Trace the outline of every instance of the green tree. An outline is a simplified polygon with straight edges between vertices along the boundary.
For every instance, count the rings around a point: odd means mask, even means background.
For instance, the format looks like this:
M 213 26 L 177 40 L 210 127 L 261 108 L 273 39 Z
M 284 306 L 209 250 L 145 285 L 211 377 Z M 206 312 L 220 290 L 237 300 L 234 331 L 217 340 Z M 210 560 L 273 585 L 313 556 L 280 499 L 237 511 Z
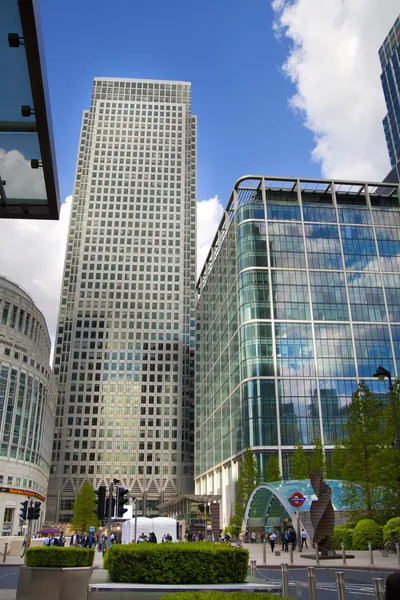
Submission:
M 345 451 L 342 445 L 336 442 L 332 455 L 331 460 L 331 465 L 329 473 L 330 478 L 335 479 L 342 479 L 343 471 L 345 464 L 346 460 L 346 456 Z
M 235 503 L 235 512 L 230 521 L 230 525 L 237 526 L 241 526 L 247 502 L 253 490 L 259 483 L 258 467 L 256 459 L 251 449 L 247 449 L 243 456 L 238 479 Z
M 345 463 L 342 473 L 344 484 L 344 499 L 354 520 L 358 520 L 360 517 L 375 518 L 382 493 L 382 482 L 379 472 L 383 462 L 378 458 L 382 453 L 382 446 L 384 442 L 382 432 L 382 404 L 370 391 L 362 380 L 354 393 L 350 404 L 348 421 L 345 427 L 346 433 L 343 445 L 345 456 Z
M 279 463 L 279 459 L 275 454 L 271 453 L 268 459 L 265 472 L 265 482 L 276 482 L 282 480 Z
M 93 512 L 96 508 L 94 501 L 96 497 L 93 486 L 90 482 L 86 482 L 82 487 L 75 500 L 73 507 L 73 516 L 70 522 L 72 527 L 81 534 L 86 533 L 89 531 L 90 526 L 94 526 L 96 529 L 99 525 L 99 521 L 94 512 Z
M 311 457 L 310 472 L 314 472 L 321 471 L 325 477 L 326 473 L 326 468 L 324 448 L 320 437 L 316 437 L 315 444 Z
M 393 414 L 392 398 L 389 397 L 389 401 L 383 409 L 382 414 L 382 426 L 381 447 L 374 462 L 374 478 L 380 482 L 380 507 L 382 512 L 376 518 L 384 524 L 387 520 L 400 514 L 400 465 L 398 448 L 392 444 L 396 437 Z M 400 423 L 400 381 L 398 378 L 393 386 L 392 393 L 394 402 L 396 409 L 398 422 Z
M 309 475 L 310 471 L 309 467 L 308 458 L 304 449 L 300 441 L 295 446 L 295 450 L 292 457 L 292 479 L 298 479 L 300 480 L 305 479 L 309 479 Z

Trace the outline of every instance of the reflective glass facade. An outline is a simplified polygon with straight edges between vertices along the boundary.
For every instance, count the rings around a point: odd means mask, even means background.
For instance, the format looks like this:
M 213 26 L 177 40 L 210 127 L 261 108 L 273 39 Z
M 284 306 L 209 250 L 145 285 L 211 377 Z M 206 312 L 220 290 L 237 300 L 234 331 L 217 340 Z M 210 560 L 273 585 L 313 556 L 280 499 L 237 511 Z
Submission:
M 384 42 L 379 50 L 379 56 L 382 68 L 381 81 L 387 109 L 387 114 L 382 121 L 392 169 L 386 180 L 389 181 L 400 181 L 400 167 L 400 17 L 399 15 Z
M 262 473 L 270 452 L 279 453 L 284 479 L 290 478 L 292 449 L 299 440 L 310 451 L 318 436 L 326 446 L 328 461 L 334 444 L 342 440 L 351 395 L 362 377 L 378 394 L 386 394 L 386 385 L 372 378 L 380 363 L 397 376 L 400 357 L 400 236 L 399 186 L 342 182 L 291 180 L 256 177 L 241 179 L 236 184 L 198 284 L 195 425 L 195 472 L 197 493 L 222 493 L 224 510 L 228 521 L 237 471 L 237 460 L 248 446 L 254 448 Z

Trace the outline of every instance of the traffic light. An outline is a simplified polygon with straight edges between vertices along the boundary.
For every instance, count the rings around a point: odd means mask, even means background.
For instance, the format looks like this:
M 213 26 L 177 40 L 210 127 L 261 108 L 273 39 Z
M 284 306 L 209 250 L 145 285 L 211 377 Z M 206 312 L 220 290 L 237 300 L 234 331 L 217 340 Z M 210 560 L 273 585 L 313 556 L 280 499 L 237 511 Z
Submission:
M 39 501 L 35 501 L 34 504 L 32 511 L 33 513 L 32 520 L 37 520 L 40 518 L 41 506 L 41 502 Z
M 98 490 L 95 490 L 95 493 L 98 497 L 98 499 L 94 500 L 94 502 L 97 506 L 97 508 L 93 511 L 97 516 L 99 520 L 103 520 L 104 518 L 108 516 L 109 515 L 105 515 L 106 495 L 106 487 L 105 485 L 101 485 Z
M 20 509 L 19 518 L 21 522 L 22 522 L 26 521 L 28 513 L 28 502 L 27 500 L 23 502 L 21 502 L 21 504 L 22 508 Z
M 108 496 L 105 501 L 105 512 L 104 517 L 105 519 L 109 519 L 109 504 L 110 500 Z M 111 513 L 111 517 L 114 517 L 115 515 L 115 499 L 113 496 L 112 501 L 112 506 Z
M 121 486 L 118 486 L 116 490 L 117 504 L 117 510 L 116 515 L 118 518 L 122 518 L 124 514 L 129 510 L 123 506 L 128 503 L 129 490 Z

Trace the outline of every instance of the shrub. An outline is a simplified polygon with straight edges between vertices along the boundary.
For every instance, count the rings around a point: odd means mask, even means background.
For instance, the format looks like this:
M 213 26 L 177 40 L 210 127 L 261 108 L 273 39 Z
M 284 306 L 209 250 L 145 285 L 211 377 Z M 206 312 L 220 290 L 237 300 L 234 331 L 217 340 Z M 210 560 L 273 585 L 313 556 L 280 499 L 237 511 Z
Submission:
M 224 545 L 205 543 L 195 544 L 161 544 L 113 545 L 108 553 L 107 568 L 112 581 L 124 583 L 184 584 L 242 583 L 246 580 L 247 574 L 249 555 L 247 550 Z
M 396 517 L 391 519 L 384 525 L 383 530 L 383 537 L 385 541 L 396 541 L 400 540 L 400 517 Z
M 368 550 L 368 544 L 372 544 L 373 547 L 377 547 L 383 540 L 382 531 L 382 527 L 372 519 L 362 519 L 357 524 L 353 533 L 353 550 Z
M 342 542 L 344 543 L 346 549 L 353 549 L 353 535 L 354 529 L 350 528 L 346 525 L 335 526 L 332 538 L 333 548 L 340 551 Z
M 29 567 L 51 567 L 55 568 L 66 567 L 89 567 L 93 565 L 95 549 L 83 548 L 52 547 L 38 547 L 28 548 L 26 554 L 26 565 Z
M 160 598 L 160 600 L 252 600 L 254 597 L 254 592 L 243 592 L 239 591 L 235 592 L 211 591 L 190 591 L 188 592 L 182 592 L 174 594 L 169 594 Z M 279 594 L 275 594 L 268 592 L 257 592 L 257 600 L 289 600 L 289 598 L 282 598 Z

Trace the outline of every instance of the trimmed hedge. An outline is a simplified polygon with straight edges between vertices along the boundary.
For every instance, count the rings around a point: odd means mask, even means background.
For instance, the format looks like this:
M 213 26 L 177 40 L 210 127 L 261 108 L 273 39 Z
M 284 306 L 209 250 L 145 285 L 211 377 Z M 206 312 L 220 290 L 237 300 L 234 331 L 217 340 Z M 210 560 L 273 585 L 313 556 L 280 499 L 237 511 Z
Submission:
M 368 550 L 368 544 L 372 544 L 373 547 L 377 547 L 383 541 L 382 528 L 377 522 L 371 519 L 363 519 L 359 521 L 354 529 L 353 536 L 353 550 Z
M 94 560 L 95 550 L 87 548 L 51 547 L 38 547 L 28 548 L 26 554 L 26 566 L 31 567 L 50 567 L 54 568 L 88 567 L 92 566 Z
M 228 545 L 203 542 L 198 544 L 191 543 L 181 544 L 161 544 L 113 545 L 108 552 L 107 563 L 107 569 L 112 582 L 129 583 L 180 584 L 242 583 L 247 579 L 249 555 L 247 550 L 240 548 L 234 548 Z
M 400 517 L 396 517 L 391 519 L 384 525 L 383 530 L 383 537 L 385 541 L 396 541 L 400 540 Z
M 354 529 L 347 527 L 347 525 L 341 525 L 335 527 L 332 537 L 332 543 L 335 550 L 340 550 L 343 541 L 346 550 L 353 549 L 353 535 Z
M 211 591 L 190 591 L 188 592 L 182 592 L 174 594 L 169 594 L 160 598 L 160 600 L 254 600 L 254 592 L 243 592 L 239 591 L 235 592 Z M 268 592 L 257 592 L 257 600 L 290 600 L 288 597 L 282 598 L 279 594 L 275 594 Z

